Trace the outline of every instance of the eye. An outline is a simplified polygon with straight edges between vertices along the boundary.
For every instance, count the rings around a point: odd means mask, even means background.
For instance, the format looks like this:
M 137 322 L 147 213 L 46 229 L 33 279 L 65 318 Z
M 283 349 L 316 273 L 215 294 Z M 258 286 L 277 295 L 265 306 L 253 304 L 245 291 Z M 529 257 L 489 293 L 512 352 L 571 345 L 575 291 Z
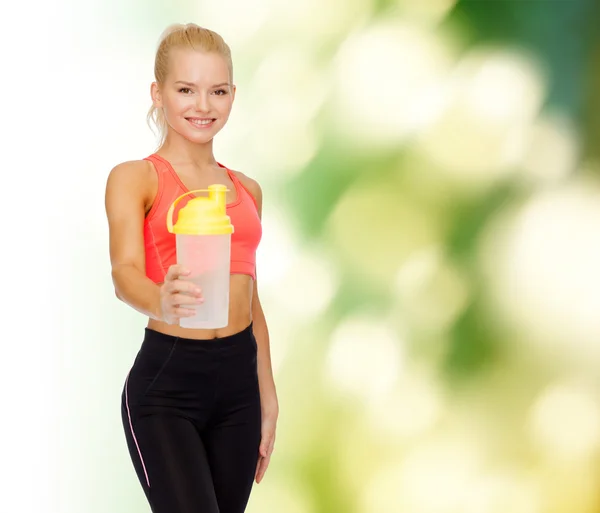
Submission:
M 217 95 L 224 95 L 228 94 L 228 91 L 224 89 L 219 89 L 213 92 Z
M 178 90 L 178 92 L 182 93 L 187 94 L 186 92 L 188 91 L 191 92 L 191 89 L 187 88 L 188 87 L 183 87 Z

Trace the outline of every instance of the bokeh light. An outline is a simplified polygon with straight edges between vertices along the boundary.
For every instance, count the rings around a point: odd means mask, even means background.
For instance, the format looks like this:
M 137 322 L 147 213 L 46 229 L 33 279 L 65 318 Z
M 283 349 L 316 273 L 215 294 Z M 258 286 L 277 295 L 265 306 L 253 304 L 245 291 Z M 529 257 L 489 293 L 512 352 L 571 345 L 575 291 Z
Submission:
M 461 189 L 487 188 L 506 175 L 515 171 L 515 166 L 521 159 L 525 147 L 527 128 L 535 118 L 544 100 L 545 83 L 543 75 L 535 61 L 520 53 L 494 48 L 477 49 L 463 57 L 452 74 L 445 77 L 445 90 L 436 115 L 429 113 L 429 126 L 423 126 L 419 138 L 419 151 L 437 165 L 442 176 L 451 183 L 458 182 Z
M 346 192 L 337 204 L 329 220 L 328 231 L 340 254 L 340 261 L 346 260 L 366 276 L 389 283 L 390 279 L 404 262 L 416 251 L 431 246 L 439 241 L 439 229 L 435 213 L 423 211 L 407 197 L 399 201 L 399 189 L 377 180 L 377 170 L 371 167 L 372 177 L 366 176 L 364 182 L 359 182 Z
M 531 414 L 530 429 L 532 439 L 537 446 L 547 454 L 550 459 L 567 460 L 585 460 L 597 456 L 600 445 L 600 404 L 592 388 L 569 382 L 550 385 L 542 393 L 533 406 Z
M 469 299 L 469 286 L 465 279 L 457 268 L 452 266 L 445 260 L 439 247 L 432 247 L 413 252 L 411 256 L 398 271 L 396 277 L 395 288 L 397 307 L 397 314 L 409 320 L 413 329 L 437 332 L 442 332 L 449 329 L 466 307 Z
M 597 264 L 600 254 L 600 190 L 597 185 L 581 179 L 565 187 L 541 192 L 497 224 L 497 228 L 489 236 L 483 252 L 493 293 L 508 321 L 527 333 L 530 341 L 540 345 L 540 351 L 551 351 L 566 361 L 598 361 L 600 353 L 597 341 L 600 336 L 600 318 L 597 314 L 600 304 L 600 269 Z
M 403 357 L 402 344 L 394 334 L 394 331 L 383 323 L 383 319 L 351 318 L 338 326 L 332 337 L 331 347 L 327 359 L 327 366 L 333 386 L 337 387 L 342 391 L 353 394 L 368 401 L 373 401 L 385 394 L 393 387 L 403 366 Z
M 450 64 L 448 52 L 442 41 L 433 34 L 399 22 L 389 22 L 374 25 L 345 41 L 337 57 L 337 84 L 335 92 L 335 100 L 339 105 L 336 119 L 340 132 L 346 135 L 354 145 L 374 147 L 381 147 L 397 144 L 409 135 L 419 123 L 422 109 L 427 109 L 428 93 L 443 77 Z

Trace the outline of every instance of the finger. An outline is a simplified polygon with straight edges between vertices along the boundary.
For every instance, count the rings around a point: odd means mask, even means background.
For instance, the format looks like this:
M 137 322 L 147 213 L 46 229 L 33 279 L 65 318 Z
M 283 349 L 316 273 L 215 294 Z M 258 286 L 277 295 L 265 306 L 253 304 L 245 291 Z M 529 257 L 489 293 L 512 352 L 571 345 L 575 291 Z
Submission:
M 266 457 L 267 455 L 268 445 L 267 441 L 263 439 L 263 440 L 261 443 L 259 451 L 261 457 Z
M 263 458 L 260 455 L 257 460 L 257 462 L 255 472 L 255 479 L 258 479 L 258 473 L 260 468 L 261 462 Z
M 178 264 L 170 266 L 165 277 L 165 281 L 171 281 L 176 279 L 180 276 L 185 275 L 190 275 L 190 270 Z
M 268 456 L 270 457 L 272 454 L 274 450 L 274 446 L 275 440 L 273 439 L 270 444 L 268 451 Z
M 191 282 L 186 280 L 181 280 L 177 279 L 169 283 L 167 287 L 168 292 L 173 293 L 181 292 L 186 293 L 193 296 L 201 297 L 202 290 L 198 286 Z
M 270 458 L 266 457 L 268 458 L 262 458 L 262 460 L 260 463 L 260 465 L 257 476 L 257 483 L 261 482 L 267 470 L 270 460 Z
M 196 315 L 196 311 L 192 309 L 185 308 L 179 307 L 175 307 L 173 310 L 173 316 L 177 318 L 190 317 Z
M 264 458 L 263 457 L 259 457 L 257 463 L 255 475 L 255 479 L 257 483 L 259 483 L 264 475 L 264 471 L 262 469 Z
M 182 294 L 174 294 L 169 297 L 169 303 L 175 307 L 180 306 L 195 305 L 200 304 L 204 302 L 204 298 L 200 297 L 195 297 L 190 295 Z
M 266 457 L 272 442 L 273 442 L 273 435 L 269 433 L 265 433 L 262 438 L 260 442 L 260 455 Z

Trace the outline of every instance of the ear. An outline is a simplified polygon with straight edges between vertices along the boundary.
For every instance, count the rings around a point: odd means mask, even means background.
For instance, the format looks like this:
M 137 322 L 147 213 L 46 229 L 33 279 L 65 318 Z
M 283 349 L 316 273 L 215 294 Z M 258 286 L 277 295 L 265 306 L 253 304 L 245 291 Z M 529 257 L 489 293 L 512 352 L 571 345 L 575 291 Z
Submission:
M 162 103 L 162 97 L 159 86 L 155 81 L 151 85 L 151 94 L 153 105 L 157 108 L 162 108 L 163 104 Z
M 236 100 L 235 99 L 236 92 L 237 88 L 234 84 L 232 87 L 232 101 Z

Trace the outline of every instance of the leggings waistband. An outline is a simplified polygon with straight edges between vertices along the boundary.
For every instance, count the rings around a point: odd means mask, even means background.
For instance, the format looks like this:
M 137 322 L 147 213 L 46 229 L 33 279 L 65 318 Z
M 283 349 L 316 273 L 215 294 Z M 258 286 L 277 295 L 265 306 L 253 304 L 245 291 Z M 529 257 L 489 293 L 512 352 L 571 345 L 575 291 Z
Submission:
M 176 343 L 178 347 L 191 350 L 198 349 L 204 351 L 213 349 L 217 351 L 221 349 L 234 347 L 247 340 L 254 337 L 252 329 L 253 324 L 251 324 L 241 331 L 231 335 L 209 339 L 195 339 L 166 334 L 147 327 L 145 329 L 145 334 L 142 346 L 154 346 L 158 345 L 171 346 Z

